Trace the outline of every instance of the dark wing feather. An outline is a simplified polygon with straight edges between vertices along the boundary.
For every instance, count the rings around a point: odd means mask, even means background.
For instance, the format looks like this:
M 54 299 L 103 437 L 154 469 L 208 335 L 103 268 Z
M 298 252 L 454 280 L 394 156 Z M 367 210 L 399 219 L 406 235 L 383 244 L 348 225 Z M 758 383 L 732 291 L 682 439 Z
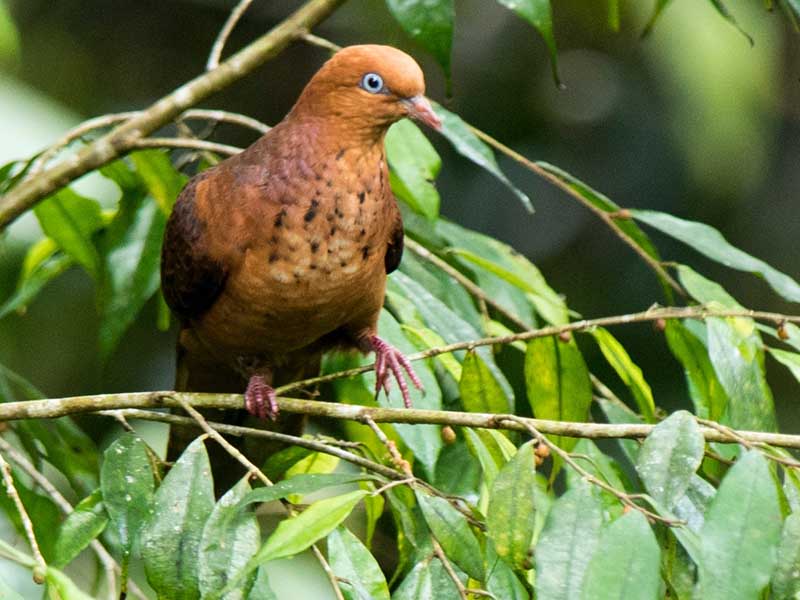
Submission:
M 402 218 L 400 211 L 395 209 L 395 218 L 389 236 L 389 240 L 385 257 L 385 269 L 387 274 L 391 273 L 397 269 L 400 263 L 402 257 L 404 244 L 404 232 Z
M 197 217 L 195 199 L 197 185 L 205 176 L 200 174 L 189 182 L 179 196 L 167 224 L 161 258 L 161 274 L 162 290 L 167 304 L 184 321 L 197 318 L 209 309 L 223 290 L 228 273 L 224 265 L 210 257 L 203 249 L 204 245 L 205 224 Z

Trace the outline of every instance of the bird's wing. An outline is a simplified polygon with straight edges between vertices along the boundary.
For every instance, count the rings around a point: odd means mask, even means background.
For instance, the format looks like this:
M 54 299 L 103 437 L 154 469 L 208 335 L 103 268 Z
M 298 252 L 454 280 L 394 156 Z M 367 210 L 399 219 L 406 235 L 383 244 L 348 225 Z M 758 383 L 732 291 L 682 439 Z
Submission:
M 397 269 L 400 263 L 402 257 L 404 245 L 404 232 L 402 218 L 400 211 L 395 207 L 395 213 L 393 222 L 390 230 L 387 248 L 385 258 L 385 268 L 387 275 Z
M 185 321 L 197 318 L 210 308 L 224 288 L 228 274 L 228 270 L 223 262 L 210 255 L 206 238 L 206 227 L 203 221 L 198 217 L 197 206 L 198 185 L 206 178 L 206 174 L 201 174 L 192 179 L 180 194 L 167 224 L 162 251 L 161 270 L 162 289 L 166 302 L 179 317 Z

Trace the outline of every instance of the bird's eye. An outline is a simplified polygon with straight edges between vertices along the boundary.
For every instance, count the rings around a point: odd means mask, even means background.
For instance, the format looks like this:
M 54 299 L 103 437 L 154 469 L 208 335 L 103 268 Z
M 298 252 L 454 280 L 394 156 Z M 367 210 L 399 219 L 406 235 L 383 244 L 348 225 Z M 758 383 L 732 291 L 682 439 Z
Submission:
M 384 89 L 384 83 L 382 77 L 376 73 L 368 73 L 363 76 L 360 86 L 367 92 L 374 94 L 381 93 Z

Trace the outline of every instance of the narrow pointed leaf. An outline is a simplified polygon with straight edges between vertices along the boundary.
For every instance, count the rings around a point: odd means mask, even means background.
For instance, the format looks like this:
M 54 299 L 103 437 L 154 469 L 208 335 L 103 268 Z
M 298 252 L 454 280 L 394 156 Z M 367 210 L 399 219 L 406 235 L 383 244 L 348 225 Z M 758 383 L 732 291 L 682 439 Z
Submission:
M 454 11 L 453 0 L 386 0 L 389 10 L 407 33 L 417 42 L 430 52 L 442 67 L 449 79 L 450 71 L 451 51 L 453 36 L 453 28 L 455 15 Z
M 655 600 L 659 597 L 660 579 L 660 549 L 655 537 L 645 517 L 638 511 L 633 510 L 614 521 L 604 530 L 596 550 L 587 568 L 582 587 L 582 599 L 587 600 L 623 599 L 628 600 Z
M 390 596 L 387 583 L 378 563 L 369 551 L 356 536 L 347 529 L 341 526 L 328 535 L 328 558 L 332 569 L 335 575 L 342 580 L 339 585 L 346 600 L 389 600 Z
M 482 358 L 475 351 L 467 353 L 462 366 L 462 374 L 459 384 L 461 399 L 464 409 L 470 412 L 497 413 L 507 413 L 512 411 L 509 400 Z
M 645 440 L 639 453 L 636 469 L 649 494 L 670 511 L 678 501 L 686 492 L 691 480 L 702 461 L 704 454 L 705 442 L 694 417 L 686 411 L 677 411 L 656 426 Z
M 710 3 L 721 17 L 722 17 L 727 21 L 746 38 L 750 45 L 753 46 L 754 42 L 753 38 L 744 30 L 724 3 L 720 0 L 709 0 Z
M 774 348 L 769 348 L 768 351 L 775 359 L 789 370 L 798 382 L 800 382 L 800 353 L 787 351 Z
M 632 211 L 634 218 L 655 228 L 667 235 L 685 243 L 712 260 L 734 269 L 761 275 L 773 289 L 784 298 L 793 302 L 800 302 L 800 284 L 789 276 L 775 269 L 763 261 L 754 257 L 731 245 L 718 230 L 706 224 L 678 218 L 668 214 L 655 211 L 636 210 Z
M 582 582 L 588 565 L 598 544 L 603 523 L 602 506 L 594 488 L 586 483 L 571 488 L 553 504 L 537 544 L 535 556 L 536 561 L 537 583 L 536 588 L 538 600 L 575 600 L 580 598 Z
M 250 486 L 245 477 L 219 499 L 204 527 L 200 543 L 198 556 L 199 588 L 203 596 L 223 589 L 231 577 L 238 573 L 255 554 L 260 546 L 260 530 L 257 519 L 252 512 L 240 510 L 240 503 L 250 490 Z M 256 576 L 255 572 L 236 589 L 222 596 L 222 600 L 244 600 L 253 586 Z
M 459 116 L 445 109 L 437 103 L 433 103 L 436 114 L 442 119 L 442 127 L 441 132 L 454 147 L 456 151 L 487 171 L 508 187 L 518 198 L 529 212 L 533 212 L 533 206 L 529 197 L 515 186 L 500 169 L 493 151 L 473 133 L 468 124 L 463 121 Z
M 546 44 L 551 57 L 553 78 L 557 85 L 560 85 L 558 74 L 557 61 L 557 51 L 553 29 L 552 12 L 550 0 L 497 0 L 499 3 L 513 11 L 519 16 L 527 21 L 540 33 Z
M 23 262 L 23 268 L 13 293 L 0 304 L 0 319 L 15 311 L 23 311 L 45 286 L 49 282 L 63 273 L 74 264 L 74 259 L 69 255 L 59 252 L 59 247 L 52 239 L 46 238 L 31 246 Z
M 149 193 L 156 201 L 164 216 L 168 216 L 177 197 L 184 186 L 188 178 L 176 170 L 171 163 L 168 152 L 160 150 L 146 150 L 132 153 L 129 157 L 136 169 L 136 173 L 140 177 Z
M 766 459 L 756 450 L 743 453 L 726 475 L 706 513 L 706 518 L 701 534 L 701 558 L 699 566 L 698 596 L 706 600 L 750 600 L 757 597 L 768 583 L 776 561 L 781 534 L 781 516 L 777 493 Z
M 294 494 L 304 495 L 324 489 L 328 487 L 337 486 L 353 483 L 370 478 L 364 475 L 343 473 L 315 473 L 296 475 L 278 482 L 271 486 L 263 487 L 245 493 L 239 500 L 239 508 L 254 503 L 270 502 Z
M 101 492 L 97 491 L 83 500 L 75 506 L 75 510 L 66 517 L 59 529 L 55 544 L 53 565 L 60 568 L 68 564 L 98 536 L 105 528 L 108 522 L 108 516 L 103 509 Z
M 417 492 L 416 496 L 426 522 L 447 556 L 470 576 L 478 580 L 483 580 L 484 572 L 481 548 L 464 515 L 454 508 L 447 500 L 421 492 Z
M 441 159 L 429 141 L 416 125 L 407 119 L 403 119 L 390 128 L 385 139 L 386 155 L 391 171 L 390 176 L 391 186 L 394 193 L 414 210 L 430 219 L 438 218 L 440 199 L 439 194 L 433 182 L 441 169 Z
M 516 569 L 525 570 L 524 565 L 529 562 L 536 518 L 535 494 L 536 480 L 536 469 L 534 447 L 531 441 L 519 448 L 517 452 L 500 470 L 491 487 L 491 494 L 487 511 L 488 536 L 493 540 L 496 552 L 500 557 L 505 559 Z
M 105 452 L 101 470 L 100 483 L 103 502 L 110 519 L 111 525 L 118 536 L 126 561 L 132 550 L 134 543 L 145 520 L 149 515 L 152 507 L 154 491 L 154 480 L 145 442 L 132 433 L 125 433 L 112 443 Z
M 655 404 L 650 386 L 645 379 L 641 370 L 632 360 L 623 346 L 611 333 L 604 329 L 598 328 L 591 332 L 598 344 L 604 356 L 620 378 L 629 388 L 643 417 L 650 422 L 654 421 Z
M 141 541 L 142 553 L 149 584 L 162 596 L 177 600 L 187 600 L 199 598 L 198 575 L 198 551 L 204 526 L 214 507 L 213 480 L 203 438 L 197 438 L 184 452 L 166 476 L 155 494 L 152 513 L 141 530 Z
M 525 377 L 528 400 L 536 418 L 569 421 L 586 421 L 592 397 L 591 385 L 587 368 L 582 356 L 573 339 L 566 343 L 556 337 L 536 338 L 529 342 L 525 360 Z M 555 436 L 552 439 L 565 449 L 570 450 L 576 443 L 575 439 Z

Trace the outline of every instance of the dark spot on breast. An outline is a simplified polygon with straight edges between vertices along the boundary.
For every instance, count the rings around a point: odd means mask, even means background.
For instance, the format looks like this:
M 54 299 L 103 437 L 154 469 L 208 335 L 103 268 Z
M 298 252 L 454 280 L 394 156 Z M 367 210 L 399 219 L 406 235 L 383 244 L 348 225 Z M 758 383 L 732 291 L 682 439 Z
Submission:
M 366 230 L 363 228 L 362 228 L 359 233 L 360 238 L 361 237 L 364 237 L 366 233 Z
M 345 260 L 340 260 L 340 267 L 345 267 L 347 265 L 347 261 Z
M 310 244 L 310 248 L 312 253 L 316 253 L 318 251 L 319 247 L 319 242 L 317 241 L 312 241 Z
M 321 181 L 322 180 L 322 176 L 318 173 L 315 173 L 315 178 L 317 181 Z
M 328 213 L 326 216 L 326 220 L 330 222 L 333 222 L 335 218 L 335 217 L 334 213 Z
M 333 181 L 332 179 L 328 179 L 326 182 L 327 187 L 331 188 L 332 186 L 333 188 Z
M 278 228 L 283 226 L 283 220 L 286 215 L 287 214 L 285 209 L 281 209 L 281 210 L 276 217 L 274 223 L 274 227 Z
M 271 245 L 272 244 L 276 244 L 278 242 L 278 238 L 276 235 L 272 235 L 269 241 Z
M 297 245 L 295 244 L 289 244 L 289 246 L 288 247 L 291 252 L 295 252 L 297 249 Z
M 334 236 L 337 230 L 337 228 L 335 225 L 331 227 L 329 236 Z M 333 219 L 328 219 L 331 220 Z
M 336 208 L 335 211 L 336 216 L 340 218 L 342 218 L 344 217 L 344 213 L 338 208 Z
M 269 257 L 269 263 L 273 263 L 277 261 L 279 258 L 279 257 L 277 253 L 271 253 Z
M 343 148 L 339 150 L 335 157 L 335 158 L 337 161 L 341 159 L 344 155 L 346 150 Z
M 367 259 L 369 255 L 370 248 L 369 246 L 366 246 L 362 247 L 362 260 L 366 260 Z
M 309 266 L 310 269 L 312 270 L 316 270 L 318 268 L 316 264 L 312 263 Z
M 305 222 L 308 223 L 312 221 L 316 216 L 317 212 L 316 213 L 316 208 L 312 205 L 305 214 L 304 217 Z
M 359 203 L 362 204 L 365 202 L 366 197 L 366 193 L 363 191 L 362 191 L 358 193 Z

